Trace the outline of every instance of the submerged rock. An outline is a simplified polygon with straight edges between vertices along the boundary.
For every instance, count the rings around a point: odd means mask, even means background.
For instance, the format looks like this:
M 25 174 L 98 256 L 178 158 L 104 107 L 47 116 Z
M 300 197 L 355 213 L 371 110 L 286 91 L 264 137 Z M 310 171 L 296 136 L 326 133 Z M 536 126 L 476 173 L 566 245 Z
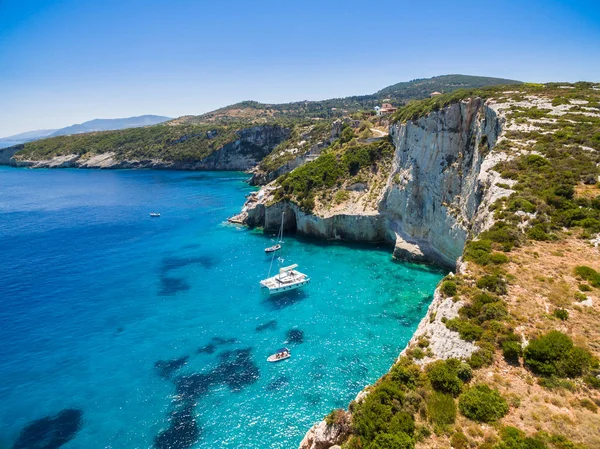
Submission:
M 291 343 L 296 343 L 298 344 L 303 343 L 304 339 L 304 333 L 302 330 L 298 329 L 292 329 L 287 332 L 287 341 Z
M 154 366 L 159 376 L 165 379 L 169 379 L 173 373 L 186 364 L 189 357 L 185 356 L 180 358 L 166 361 L 162 360 L 157 361 Z
M 227 351 L 220 355 L 220 364 L 213 370 L 212 374 L 217 382 L 226 384 L 232 391 L 238 391 L 246 386 L 256 382 L 260 376 L 258 367 L 253 361 L 251 357 L 251 349 L 248 348 L 231 351 Z
M 286 376 L 281 376 L 271 381 L 266 387 L 267 391 L 274 391 L 279 389 L 289 384 L 289 378 Z
M 200 435 L 200 431 L 197 425 L 193 412 L 192 406 L 190 405 L 179 411 L 174 411 L 171 415 L 169 428 L 155 436 L 154 447 L 157 449 L 187 449 L 193 446 L 197 441 Z
M 208 392 L 211 386 L 215 385 L 215 377 L 210 373 L 195 373 L 190 375 L 182 376 L 176 379 L 176 392 L 178 396 L 182 401 L 193 402 Z
M 265 330 L 275 329 L 277 326 L 277 322 L 276 320 L 272 320 L 268 322 L 257 326 L 256 325 L 255 331 L 257 332 L 261 332 Z
M 20 434 L 12 449 L 55 449 L 59 448 L 74 438 L 81 427 L 83 411 L 76 409 L 64 409 L 56 415 L 52 417 L 45 417 L 32 422 L 23 429 Z
M 162 276 L 160 280 L 161 280 L 161 288 L 159 292 L 159 296 L 173 296 L 179 292 L 188 290 L 191 288 L 189 284 L 185 279 L 166 276 Z

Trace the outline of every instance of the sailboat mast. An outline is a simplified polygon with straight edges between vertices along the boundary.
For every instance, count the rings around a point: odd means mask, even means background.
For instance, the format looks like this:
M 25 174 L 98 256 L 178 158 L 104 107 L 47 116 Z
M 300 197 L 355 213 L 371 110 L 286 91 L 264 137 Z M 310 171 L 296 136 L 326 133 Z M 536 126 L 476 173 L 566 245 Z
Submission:
M 285 212 L 282 212 L 282 216 L 279 234 L 278 235 L 278 243 L 283 243 L 283 228 L 284 218 Z M 268 274 L 268 277 L 270 277 L 273 263 L 276 253 L 276 251 L 273 251 L 273 254 Z

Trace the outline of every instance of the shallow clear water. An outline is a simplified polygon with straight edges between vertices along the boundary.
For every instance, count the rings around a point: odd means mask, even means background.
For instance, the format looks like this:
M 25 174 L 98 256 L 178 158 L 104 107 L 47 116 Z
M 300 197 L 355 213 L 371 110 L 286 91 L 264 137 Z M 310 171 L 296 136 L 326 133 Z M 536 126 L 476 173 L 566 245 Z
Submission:
M 329 244 L 286 237 L 284 259 L 312 277 L 308 288 L 273 298 L 261 292 L 258 281 L 267 275 L 270 259 L 262 251 L 273 239 L 261 233 L 224 224 L 224 219 L 237 211 L 250 189 L 241 173 L 203 173 L 150 171 L 29 170 L 0 167 L 0 447 L 11 446 L 23 428 L 32 421 L 71 408 L 82 410 L 82 428 L 63 448 L 108 448 L 189 447 L 296 448 L 308 427 L 335 407 L 345 407 L 358 391 L 387 370 L 425 313 L 442 271 L 392 261 L 389 248 Z M 292 350 L 292 359 L 274 364 L 266 363 L 267 356 L 284 344 Z M 155 367 L 157 360 L 168 361 L 188 356 L 177 365 Z M 161 218 L 149 218 L 151 210 L 161 212 Z

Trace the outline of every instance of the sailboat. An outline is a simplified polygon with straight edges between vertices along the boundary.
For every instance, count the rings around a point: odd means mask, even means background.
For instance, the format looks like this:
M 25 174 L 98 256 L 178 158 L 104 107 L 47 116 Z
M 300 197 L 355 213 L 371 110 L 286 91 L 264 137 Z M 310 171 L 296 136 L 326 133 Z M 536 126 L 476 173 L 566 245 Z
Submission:
M 270 266 L 268 276 L 266 279 L 260 281 L 261 286 L 268 289 L 270 295 L 293 290 L 303 287 L 309 283 L 310 283 L 310 279 L 307 275 L 296 270 L 299 265 L 295 264 L 280 268 L 277 275 L 270 277 L 276 250 L 273 250 L 273 255 Z M 283 234 L 284 213 L 282 213 L 282 218 L 279 236 L 279 241 L 282 242 Z M 284 261 L 280 256 L 277 260 Z
M 284 225 L 283 218 L 283 214 L 282 216 L 282 220 L 279 232 L 277 236 L 277 242 L 276 244 L 269 247 L 264 250 L 266 254 L 271 253 L 277 251 L 281 249 L 281 245 L 283 242 L 283 223 Z

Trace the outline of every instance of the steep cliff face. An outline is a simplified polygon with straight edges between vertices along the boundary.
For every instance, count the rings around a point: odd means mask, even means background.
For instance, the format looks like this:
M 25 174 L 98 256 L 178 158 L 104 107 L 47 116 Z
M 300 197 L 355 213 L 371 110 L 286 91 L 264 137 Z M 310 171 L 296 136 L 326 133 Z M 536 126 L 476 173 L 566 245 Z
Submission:
M 389 219 L 389 228 L 396 242 L 395 256 L 400 257 L 433 259 L 452 265 L 461 254 L 474 217 L 477 212 L 485 190 L 490 187 L 481 168 L 486 158 L 494 158 L 491 149 L 495 144 L 501 131 L 501 122 L 496 113 L 478 98 L 452 105 L 412 122 L 392 125 L 390 130 L 396 150 L 393 172 L 389 179 L 386 193 L 379 210 Z
M 235 170 L 242 171 L 252 168 L 278 145 L 290 137 L 290 130 L 279 126 L 256 126 L 238 131 L 237 139 L 225 145 L 208 156 L 200 160 L 180 160 L 176 161 L 156 159 L 121 159 L 111 152 L 84 155 L 74 154 L 59 156 L 43 160 L 33 160 L 20 157 L 18 152 L 23 146 L 12 147 L 0 151 L 0 164 L 24 167 L 41 168 L 101 168 L 110 169 L 133 168 L 170 169 L 193 170 Z
M 493 148 L 502 130 L 502 120 L 491 106 L 476 98 L 454 104 L 414 121 L 391 125 L 390 131 L 395 149 L 392 167 L 385 175 L 385 186 L 374 208 L 357 211 L 355 197 L 345 207 L 338 207 L 333 211 L 317 211 L 313 214 L 305 214 L 295 204 L 274 202 L 272 194 L 273 186 L 266 186 L 258 196 L 251 199 L 244 208 L 247 223 L 252 226 L 263 226 L 268 229 L 277 229 L 283 208 L 289 210 L 286 227 L 299 233 L 329 239 L 388 242 L 394 249 L 394 257 L 424 262 L 434 262 L 453 267 L 462 253 L 466 239 L 471 231 L 479 232 L 491 224 L 487 208 L 480 210 L 481 203 L 488 204 L 504 192 L 493 183 L 499 179 L 490 171 L 498 157 Z

